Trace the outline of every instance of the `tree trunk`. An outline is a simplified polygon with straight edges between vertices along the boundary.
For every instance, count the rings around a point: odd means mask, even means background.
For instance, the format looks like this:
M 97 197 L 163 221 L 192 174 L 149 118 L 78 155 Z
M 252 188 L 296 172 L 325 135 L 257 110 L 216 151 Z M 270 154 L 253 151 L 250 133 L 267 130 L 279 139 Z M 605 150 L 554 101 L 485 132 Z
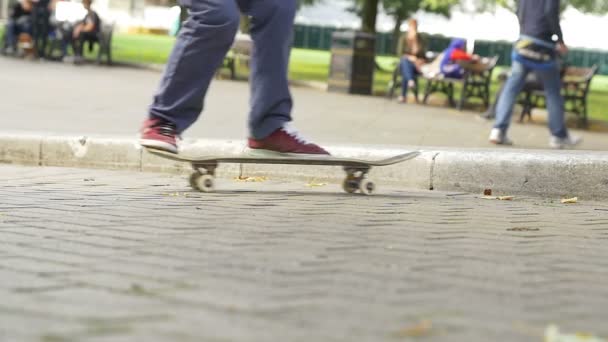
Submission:
M 392 35 L 393 37 L 393 52 L 394 50 L 397 56 L 401 56 L 402 52 L 401 35 L 401 26 L 403 22 L 405 19 L 402 13 L 397 13 L 395 16 L 395 24 Z
M 376 24 L 377 16 L 378 12 L 379 0 L 364 0 L 362 11 L 362 25 L 361 30 L 365 32 L 372 33 L 376 33 Z

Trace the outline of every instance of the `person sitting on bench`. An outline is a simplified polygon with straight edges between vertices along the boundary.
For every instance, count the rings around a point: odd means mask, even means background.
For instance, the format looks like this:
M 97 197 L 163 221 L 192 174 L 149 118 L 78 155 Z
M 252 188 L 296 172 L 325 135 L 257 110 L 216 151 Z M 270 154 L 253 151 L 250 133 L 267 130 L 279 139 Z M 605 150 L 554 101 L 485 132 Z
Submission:
M 74 55 L 74 62 L 79 63 L 83 61 L 83 51 L 85 42 L 89 42 L 91 44 L 98 41 L 98 35 L 101 25 L 101 21 L 97 13 L 91 9 L 92 0 L 83 0 L 83 6 L 87 12 L 84 18 L 73 26 L 72 34 L 65 35 L 65 39 L 71 39 Z
M 8 22 L 6 27 L 4 53 L 11 55 L 15 54 L 18 49 L 18 43 L 19 35 L 24 34 L 32 35 L 32 24 L 31 15 L 33 8 L 33 4 L 31 0 L 22 0 L 14 5 L 11 11 Z
M 469 54 L 465 51 L 466 43 L 465 39 L 455 38 L 451 42 L 448 48 L 444 52 L 443 58 L 440 65 L 440 71 L 445 77 L 452 78 L 462 78 L 465 72 L 464 68 L 457 62 L 464 61 L 476 62 L 480 59 L 478 55 L 473 55 Z

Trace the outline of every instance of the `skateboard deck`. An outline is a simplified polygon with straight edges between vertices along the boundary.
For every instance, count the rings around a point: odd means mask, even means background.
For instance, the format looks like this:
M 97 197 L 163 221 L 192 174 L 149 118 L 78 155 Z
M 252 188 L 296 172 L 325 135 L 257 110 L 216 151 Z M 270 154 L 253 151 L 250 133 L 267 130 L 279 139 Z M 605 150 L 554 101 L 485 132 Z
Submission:
M 374 183 L 367 179 L 367 175 L 372 167 L 386 166 L 410 160 L 420 155 L 419 151 L 408 152 L 384 159 L 370 160 L 324 156 L 303 156 L 299 157 L 283 156 L 257 156 L 244 154 L 240 156 L 228 156 L 214 155 L 192 156 L 175 154 L 155 149 L 147 148 L 146 150 L 152 154 L 175 161 L 190 163 L 195 171 L 190 177 L 190 185 L 195 189 L 204 192 L 213 192 L 215 171 L 219 164 L 226 163 L 251 164 L 268 164 L 303 165 L 342 166 L 346 173 L 346 177 L 343 183 L 343 189 L 350 194 L 358 191 L 364 194 L 372 194 L 375 189 Z

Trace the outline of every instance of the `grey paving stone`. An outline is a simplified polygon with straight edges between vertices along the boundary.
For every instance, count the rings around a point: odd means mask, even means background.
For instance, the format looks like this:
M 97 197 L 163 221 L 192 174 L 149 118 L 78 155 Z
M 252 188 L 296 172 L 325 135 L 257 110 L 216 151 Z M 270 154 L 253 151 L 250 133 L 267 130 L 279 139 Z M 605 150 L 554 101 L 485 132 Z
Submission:
M 433 325 L 421 338 L 431 341 L 542 340 L 543 331 L 552 322 L 567 332 L 582 331 L 608 337 L 605 320 L 608 315 L 608 248 L 608 204 L 600 202 L 560 204 L 558 199 L 517 198 L 512 201 L 486 200 L 472 194 L 419 192 L 389 187 L 373 197 L 343 195 L 335 185 L 311 189 L 301 183 L 265 182 L 257 185 L 222 179 L 223 190 L 212 194 L 195 193 L 186 187 L 183 177 L 150 174 L 140 178 L 133 173 L 95 170 L 0 166 L 0 175 L 14 181 L 0 185 L 0 313 L 0 340 L 39 341 L 270 341 L 390 341 L 415 340 L 407 331 L 426 320 Z M 97 186 L 81 180 L 96 177 Z

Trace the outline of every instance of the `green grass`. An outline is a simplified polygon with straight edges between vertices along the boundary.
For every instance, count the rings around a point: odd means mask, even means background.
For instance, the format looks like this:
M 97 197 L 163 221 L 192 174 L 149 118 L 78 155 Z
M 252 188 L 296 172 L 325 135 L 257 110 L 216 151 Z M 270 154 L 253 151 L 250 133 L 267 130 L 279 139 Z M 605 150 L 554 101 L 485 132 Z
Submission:
M 115 34 L 113 38 L 112 49 L 113 59 L 117 61 L 124 62 L 155 64 L 164 64 L 167 60 L 173 46 L 175 38 L 167 36 L 151 35 L 141 35 Z

